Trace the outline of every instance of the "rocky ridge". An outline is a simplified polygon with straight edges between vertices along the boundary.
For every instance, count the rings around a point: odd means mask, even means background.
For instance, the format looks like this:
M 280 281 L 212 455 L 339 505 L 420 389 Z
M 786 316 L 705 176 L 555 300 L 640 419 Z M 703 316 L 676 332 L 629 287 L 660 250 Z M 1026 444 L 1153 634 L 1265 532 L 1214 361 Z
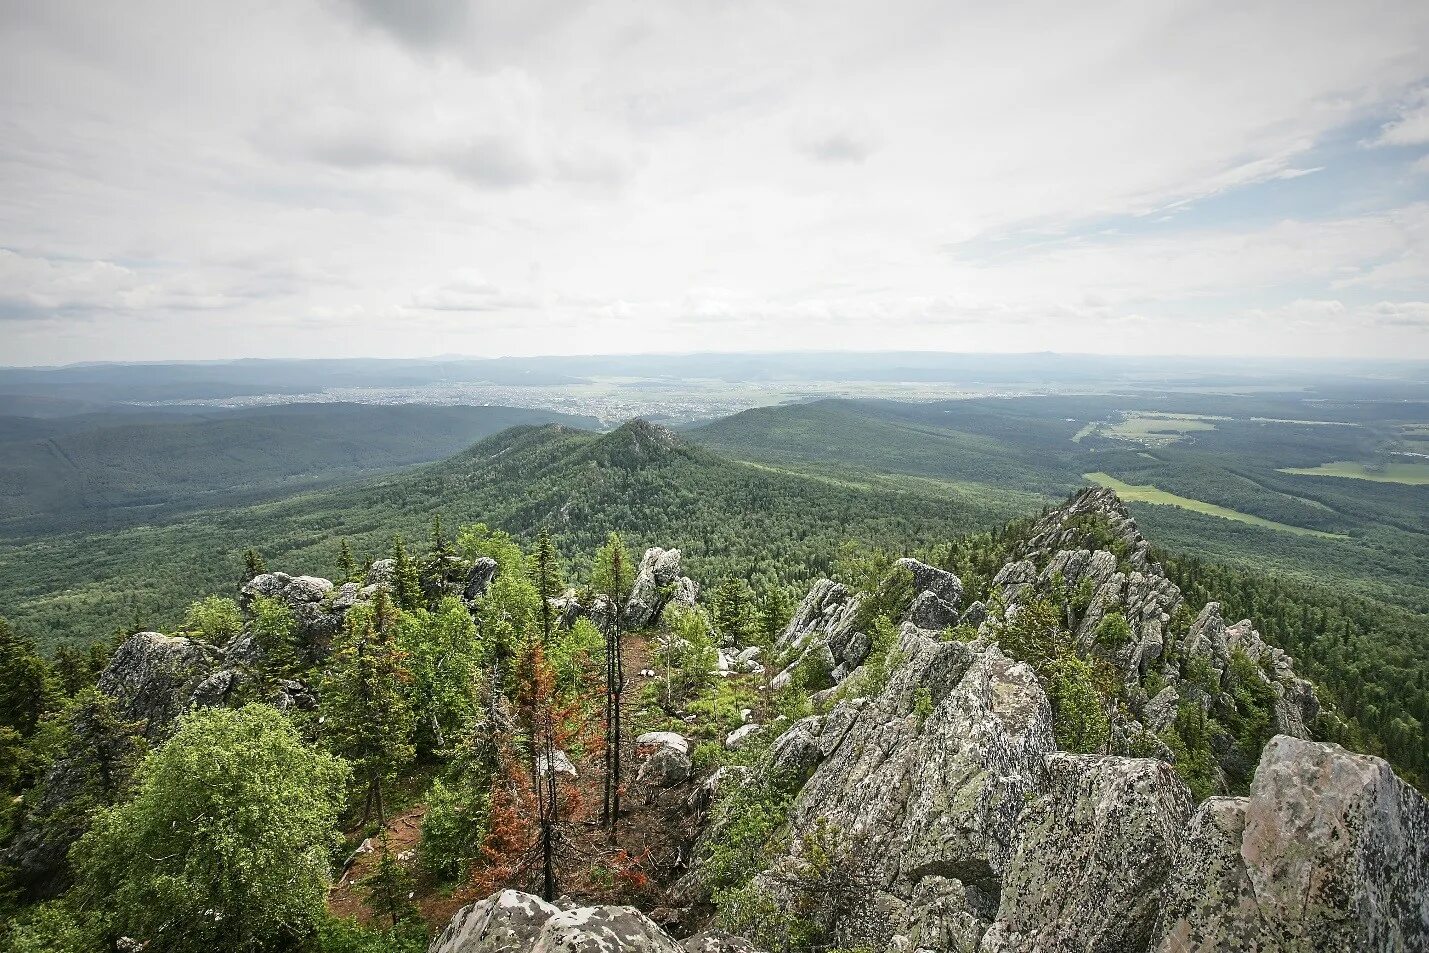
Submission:
M 934 589 L 938 577 L 913 571 L 919 586 L 889 657 L 897 662 L 882 685 L 862 675 L 857 605 L 868 597 L 823 579 L 811 589 L 779 643 L 799 661 L 822 655 L 838 688 L 815 695 L 829 707 L 784 729 L 759 765 L 718 779 L 724 784 L 774 783 L 792 791 L 784 849 L 750 887 L 809 918 L 828 943 L 880 951 L 1169 951 L 1241 948 L 1297 950 L 1429 949 L 1429 905 L 1423 884 L 1429 870 L 1429 804 L 1380 760 L 1307 740 L 1319 709 L 1312 687 L 1294 674 L 1292 660 L 1263 641 L 1248 620 L 1227 626 L 1214 602 L 1192 619 L 1120 501 L 1108 491 L 1089 490 L 1040 520 L 996 580 L 992 604 L 958 612 L 960 591 Z M 1107 754 L 1073 754 L 1057 751 L 1054 708 L 1034 667 L 1006 656 L 998 640 L 1025 607 L 1054 596 L 1068 608 L 1067 626 L 1079 651 L 1103 660 L 1124 684 L 1129 705 L 1113 714 Z M 1257 677 L 1272 696 L 1275 737 L 1258 752 L 1248 798 L 1211 797 L 1198 807 L 1164 745 L 1147 744 L 1188 706 L 1214 716 L 1225 703 L 1221 689 L 1231 677 Z M 934 618 L 966 622 L 954 635 L 921 626 L 912 610 L 936 598 L 949 607 Z M 1127 622 L 1124 637 L 1108 643 L 1102 621 L 1116 612 Z M 716 799 L 706 837 L 727 822 Z M 1156 757 L 1130 757 L 1134 739 Z

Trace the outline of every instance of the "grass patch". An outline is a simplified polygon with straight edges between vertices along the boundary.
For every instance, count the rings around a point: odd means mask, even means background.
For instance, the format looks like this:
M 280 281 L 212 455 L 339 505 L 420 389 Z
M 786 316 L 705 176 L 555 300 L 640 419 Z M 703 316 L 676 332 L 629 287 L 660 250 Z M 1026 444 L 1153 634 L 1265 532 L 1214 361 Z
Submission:
M 1429 485 L 1429 464 L 1413 463 L 1389 463 L 1381 469 L 1369 470 L 1363 464 L 1352 461 L 1337 461 L 1310 468 L 1283 468 L 1279 472 L 1298 475 L 1338 477 L 1378 482 L 1411 485 Z
M 1176 442 L 1188 434 L 1216 430 L 1216 423 L 1203 415 L 1177 414 L 1129 413 L 1116 423 L 1104 424 L 1101 432 L 1103 436 L 1131 441 L 1153 446 L 1158 446 Z
M 1112 489 L 1125 501 L 1174 506 L 1200 513 L 1273 529 L 1281 530 L 1299 535 L 1333 539 L 1346 538 L 1339 535 L 1273 521 L 1202 501 L 1173 494 L 1151 485 L 1139 486 L 1125 483 L 1103 472 L 1083 473 L 1084 479 L 1103 487 Z

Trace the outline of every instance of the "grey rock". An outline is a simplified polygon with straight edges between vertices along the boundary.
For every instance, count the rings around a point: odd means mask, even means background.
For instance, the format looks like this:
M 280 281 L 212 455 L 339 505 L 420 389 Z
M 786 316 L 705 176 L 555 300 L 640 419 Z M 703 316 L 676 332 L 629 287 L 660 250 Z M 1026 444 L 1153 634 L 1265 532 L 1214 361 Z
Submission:
M 1160 733 L 1170 728 L 1174 722 L 1178 712 L 1181 696 L 1174 686 L 1165 686 L 1146 705 L 1143 719 L 1148 729 L 1154 732 Z
M 980 601 L 975 601 L 965 609 L 959 623 L 977 628 L 986 619 L 988 614 L 986 606 Z
M 395 569 L 395 560 L 391 558 L 384 558 L 373 562 L 369 567 L 364 580 L 364 587 L 381 586 L 392 586 Z
M 655 731 L 641 734 L 636 739 L 637 748 L 652 751 L 658 748 L 670 748 L 682 754 L 689 754 L 690 746 L 688 739 L 679 733 L 667 731 Z
M 930 592 L 956 609 L 962 597 L 963 587 L 958 577 L 952 573 L 929 565 L 911 557 L 904 557 L 894 562 L 895 569 L 907 570 L 912 575 L 915 594 Z
M 176 717 L 189 708 L 196 689 L 208 678 L 220 655 L 214 647 L 190 638 L 168 636 L 155 632 L 143 632 L 132 636 L 120 646 L 98 680 L 98 689 L 116 701 L 120 717 L 128 721 L 143 720 L 145 737 L 153 743 L 166 736 Z
M 507 951 L 530 950 L 549 919 L 559 913 L 560 909 L 532 895 L 513 890 L 504 890 L 460 909 L 428 948 L 428 953 L 503 953 Z
M 979 937 L 990 921 L 1000 875 L 1017 846 L 1018 818 L 1026 801 L 1041 789 L 1045 756 L 1054 750 L 1049 704 L 1030 667 L 1006 658 L 996 647 L 942 641 L 915 626 L 903 625 L 895 650 L 901 663 L 877 697 L 840 703 L 829 714 L 798 720 L 772 744 L 770 770 L 784 770 L 793 780 L 808 774 L 791 807 L 789 822 L 792 831 L 810 831 L 822 821 L 838 834 L 838 863 L 867 884 L 870 892 L 857 911 L 830 906 L 815 913 L 845 941 L 881 949 L 895 940 L 900 928 Z M 938 894 L 942 912 L 907 906 L 923 881 L 932 876 L 955 882 Z M 787 861 L 798 861 L 802 841 L 794 838 Z M 949 908 L 952 895 L 962 898 L 955 912 Z
M 310 688 L 300 681 L 287 679 L 277 679 L 275 683 L 275 691 L 269 703 L 280 711 L 295 709 L 305 711 L 316 711 L 318 704 L 317 696 Z
M 924 591 L 915 598 L 904 617 L 906 621 L 922 629 L 934 631 L 940 631 L 956 625 L 960 618 L 952 603 L 946 601 L 930 591 Z
M 578 772 L 576 767 L 564 750 L 556 749 L 549 756 L 543 751 L 538 753 L 536 765 L 539 774 L 544 775 L 553 770 L 557 774 L 563 774 L 573 778 L 578 777 Z
M 693 771 L 692 763 L 688 755 L 673 748 L 660 746 L 641 765 L 636 780 L 643 784 L 661 787 L 669 787 L 688 781 Z
M 234 699 L 244 679 L 240 671 L 230 668 L 217 671 L 206 677 L 194 688 L 189 700 L 189 708 L 217 707 L 227 705 Z
M 495 577 L 498 568 L 495 560 L 490 557 L 483 556 L 474 560 L 467 574 L 462 591 L 462 597 L 467 601 L 472 601 L 485 595 Z
M 681 943 L 681 948 L 687 953 L 758 953 L 755 947 L 746 940 L 731 935 L 719 930 L 707 930 L 690 937 Z
M 558 904 L 545 903 L 535 896 L 507 889 L 459 910 L 441 933 L 428 947 L 428 953 L 641 953 L 748 953 L 752 948 L 719 934 L 708 934 L 708 942 L 715 945 L 686 947 L 673 940 L 652 920 L 633 908 L 616 906 L 586 907 L 568 901 Z
M 726 748 L 730 750 L 737 750 L 742 747 L 751 736 L 763 730 L 762 725 L 751 723 L 742 726 L 729 733 L 724 742 Z
M 1004 878 L 996 922 L 983 938 L 983 953 L 1145 950 L 1154 934 L 1161 888 L 1170 870 L 1174 849 L 1193 809 L 1190 793 L 1168 765 L 1157 760 L 1059 754 L 1047 758 L 1047 792 L 1030 805 L 1022 820 L 1022 840 Z
M 1156 948 L 1166 953 L 1231 949 L 1350 951 L 1354 950 L 1429 950 L 1429 803 L 1378 758 L 1350 753 L 1336 745 L 1277 735 L 1265 746 L 1248 797 L 1208 799 L 1191 823 L 1164 894 Z
M 694 582 L 680 578 L 680 552 L 677 548 L 668 550 L 652 547 L 644 553 L 636 574 L 630 596 L 623 610 L 622 617 L 625 624 L 634 629 L 644 628 L 657 620 L 667 603 L 678 594 L 692 606 L 697 592 Z
M 314 649 L 340 630 L 345 612 L 363 596 L 362 589 L 353 594 L 349 591 L 335 590 L 330 580 L 307 576 L 293 577 L 281 572 L 259 574 L 241 587 L 239 602 L 245 612 L 251 611 L 254 599 L 259 596 L 281 601 L 292 614 L 295 624 L 295 632 L 300 642 L 310 649 Z M 345 600 L 340 604 L 335 597 L 341 593 Z

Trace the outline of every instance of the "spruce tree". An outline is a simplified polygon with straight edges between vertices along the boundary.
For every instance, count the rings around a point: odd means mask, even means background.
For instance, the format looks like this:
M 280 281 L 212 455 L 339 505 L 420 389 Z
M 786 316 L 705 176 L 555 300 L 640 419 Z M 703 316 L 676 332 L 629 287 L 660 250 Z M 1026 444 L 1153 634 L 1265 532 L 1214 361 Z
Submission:
M 0 726 L 12 728 L 23 738 L 33 732 L 40 718 L 56 701 L 53 677 L 49 664 L 37 651 L 33 642 L 13 631 L 5 619 L 0 618 Z
M 338 561 L 339 576 L 342 582 L 351 582 L 356 581 L 357 573 L 357 565 L 349 547 L 347 540 L 345 538 L 341 540 Z
M 253 548 L 249 548 L 244 554 L 245 570 L 244 582 L 249 581 L 259 575 L 265 574 L 267 570 L 265 563 L 260 553 Z
M 447 556 L 450 552 L 450 546 L 444 534 L 440 513 L 433 516 L 430 534 L 430 541 L 431 551 L 434 556 L 439 558 Z
M 629 557 L 619 533 L 612 532 L 604 545 L 597 552 L 592 572 L 593 587 L 610 601 L 611 611 L 605 625 L 606 645 L 605 752 L 602 821 L 609 831 L 613 842 L 616 838 L 619 813 L 622 739 L 621 708 L 624 686 L 621 610 L 629 590 Z
M 321 709 L 324 727 L 333 748 L 353 764 L 355 780 L 365 789 L 364 821 L 375 813 L 380 828 L 386 826 L 382 784 L 412 760 L 416 752 L 413 744 L 414 718 L 404 689 L 410 678 L 394 636 L 397 614 L 383 590 L 378 589 L 369 610 L 349 610 L 344 631 L 337 643 L 323 681 Z
M 421 607 L 424 601 L 417 567 L 407 551 L 400 535 L 395 535 L 393 539 L 393 562 L 392 585 L 398 606 L 402 609 L 410 611 Z

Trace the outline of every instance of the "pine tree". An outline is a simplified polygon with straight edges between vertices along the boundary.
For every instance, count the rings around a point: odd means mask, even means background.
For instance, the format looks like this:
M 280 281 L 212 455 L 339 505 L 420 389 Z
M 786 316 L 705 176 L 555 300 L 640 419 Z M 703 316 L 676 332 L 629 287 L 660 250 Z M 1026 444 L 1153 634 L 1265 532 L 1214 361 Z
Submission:
M 404 689 L 410 678 L 393 634 L 397 614 L 380 588 L 375 594 L 370 610 L 350 610 L 323 682 L 321 709 L 325 729 L 333 747 L 353 764 L 355 779 L 365 788 L 364 821 L 375 814 L 380 829 L 386 824 L 382 784 L 412 760 L 416 751 L 413 743 L 414 717 Z
M 619 534 L 612 532 L 607 541 L 597 552 L 592 574 L 593 587 L 610 601 L 611 611 L 605 625 L 606 645 L 605 752 L 602 822 L 609 831 L 612 842 L 616 840 L 620 803 L 621 749 L 622 734 L 621 708 L 624 686 L 621 610 L 629 590 L 629 556 Z
M 548 531 L 544 529 L 539 534 L 534 555 L 534 580 L 541 599 L 541 615 L 544 644 L 549 646 L 552 638 L 553 622 L 550 601 L 561 594 L 561 584 L 558 572 L 557 557 L 552 539 Z
M 265 563 L 261 555 L 254 548 L 250 548 L 244 553 L 245 571 L 244 582 L 249 581 L 259 575 L 265 574 L 267 570 Z
M 424 602 L 417 567 L 407 552 L 401 536 L 393 536 L 393 565 L 392 582 L 397 604 L 401 609 L 410 611 L 421 607 Z
M 0 618 L 0 726 L 14 729 L 23 738 L 32 733 L 42 715 L 56 703 L 55 687 L 50 666 L 36 649 L 33 642 L 13 631 L 5 619 Z
M 531 735 L 536 744 L 534 781 L 538 811 L 543 877 L 543 898 L 550 902 L 556 895 L 555 862 L 557 834 L 560 820 L 556 760 L 556 728 L 554 711 L 554 679 L 545 656 L 546 649 L 553 643 L 553 620 L 550 602 L 560 591 L 556 571 L 556 555 L 550 533 L 543 529 L 538 537 L 534 560 L 534 580 L 539 594 L 542 634 L 540 643 L 530 647 L 530 657 L 527 666 L 530 683 Z
M 444 535 L 440 514 L 434 514 L 430 534 L 430 544 L 432 554 L 439 558 L 449 555 L 450 551 L 450 546 Z
M 340 550 L 337 563 L 340 577 L 343 582 L 351 582 L 356 581 L 357 573 L 357 565 L 345 537 L 340 544 Z

